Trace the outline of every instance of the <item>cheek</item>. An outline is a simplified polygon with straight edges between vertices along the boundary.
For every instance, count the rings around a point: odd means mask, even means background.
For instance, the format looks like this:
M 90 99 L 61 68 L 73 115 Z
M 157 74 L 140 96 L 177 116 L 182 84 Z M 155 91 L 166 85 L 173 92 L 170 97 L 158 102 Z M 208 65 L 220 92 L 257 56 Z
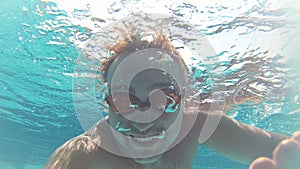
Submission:
M 158 124 L 165 127 L 165 128 L 169 128 L 175 121 L 178 116 L 178 114 L 177 113 L 173 114 L 175 113 L 165 113 L 161 115 L 161 116 L 157 121 Z
M 109 118 L 110 124 L 114 129 L 117 123 L 121 123 L 119 124 L 123 127 L 127 127 L 129 125 L 129 121 L 121 115 L 119 115 L 113 112 L 109 113 Z

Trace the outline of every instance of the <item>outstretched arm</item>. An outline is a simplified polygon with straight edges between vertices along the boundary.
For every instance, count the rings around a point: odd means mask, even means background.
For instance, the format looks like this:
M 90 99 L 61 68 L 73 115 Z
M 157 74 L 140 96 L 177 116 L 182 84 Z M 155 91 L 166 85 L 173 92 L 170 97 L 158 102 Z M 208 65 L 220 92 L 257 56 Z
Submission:
M 260 129 L 244 124 L 240 123 L 237 121 L 229 117 L 224 114 L 221 118 L 220 122 L 214 133 L 212 135 L 204 144 L 212 149 L 225 156 L 238 161 L 244 163 L 250 164 L 255 159 L 262 156 L 271 157 L 274 149 L 278 144 L 280 142 L 284 139 L 289 138 L 286 136 L 277 134 L 264 131 L 264 130 Z
M 300 168 L 300 160 L 299 162 L 300 156 L 300 131 L 294 133 L 292 137 L 283 141 L 277 146 L 273 152 L 273 158 L 269 158 L 263 157 L 257 159 L 251 164 L 249 169 L 293 169 Z
M 259 95 L 249 92 L 245 90 L 238 92 L 238 90 L 232 90 L 236 92 L 232 92 L 226 96 L 226 103 L 224 106 L 224 110 L 222 115 L 218 114 L 221 118 L 217 128 L 207 141 L 204 144 L 207 146 L 223 155 L 240 162 L 249 164 L 257 158 L 262 156 L 271 157 L 274 149 L 280 142 L 288 137 L 286 136 L 269 132 L 263 130 L 246 124 L 241 123 L 232 118 L 228 117 L 225 112 L 230 109 L 232 105 L 236 104 L 240 104 L 248 101 L 252 101 L 258 103 L 263 99 L 263 95 Z M 200 105 L 200 112 L 209 112 L 210 106 L 213 106 L 207 102 Z M 201 115 L 197 117 L 199 123 L 204 123 L 204 121 L 209 114 L 204 113 L 200 113 Z M 210 96 L 203 96 L 203 101 Z M 203 126 L 199 125 L 198 127 L 200 131 Z M 215 114 L 210 116 L 216 116 Z

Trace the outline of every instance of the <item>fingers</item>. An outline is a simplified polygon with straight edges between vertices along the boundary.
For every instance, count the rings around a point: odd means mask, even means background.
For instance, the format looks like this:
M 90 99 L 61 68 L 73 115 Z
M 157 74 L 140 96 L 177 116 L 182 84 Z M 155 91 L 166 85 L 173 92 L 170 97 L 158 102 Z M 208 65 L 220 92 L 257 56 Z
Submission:
M 278 144 L 278 145 L 273 152 L 273 159 L 265 158 L 267 157 L 262 157 L 257 159 L 251 164 L 249 169 L 299 169 L 300 167 L 300 131 L 296 132 L 295 132 L 291 138 L 285 140 Z
M 300 168 L 300 144 L 299 142 L 294 140 L 294 138 L 293 138 L 282 141 L 278 146 L 277 146 L 273 153 L 273 160 L 276 166 L 280 169 L 296 169 Z M 298 137 L 295 138 L 298 139 Z
M 272 160 L 268 158 L 264 157 L 262 157 L 257 159 L 250 165 L 249 169 L 276 169 L 276 168 Z
M 292 139 L 293 139 L 298 142 L 300 143 L 300 131 L 298 131 L 294 133 L 292 137 Z

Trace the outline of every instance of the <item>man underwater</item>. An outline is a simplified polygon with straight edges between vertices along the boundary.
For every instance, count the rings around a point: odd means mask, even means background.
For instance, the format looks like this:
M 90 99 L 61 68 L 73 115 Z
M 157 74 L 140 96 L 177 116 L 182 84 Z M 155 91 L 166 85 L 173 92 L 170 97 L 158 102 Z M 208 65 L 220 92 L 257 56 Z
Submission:
M 117 82 L 120 87 L 109 91 L 105 98 L 106 103 L 109 107 L 108 117 L 102 119 L 88 131 L 68 141 L 56 150 L 43 169 L 114 169 L 118 168 L 127 169 L 144 169 L 148 168 L 155 169 L 182 169 L 191 168 L 197 150 L 200 144 L 199 140 L 199 136 L 208 115 L 209 105 L 202 105 L 196 115 L 185 111 L 194 105 L 187 102 L 184 107 L 182 97 L 187 94 L 174 80 L 163 72 L 156 69 L 148 69 L 136 75 L 130 83 L 130 86 L 122 86 L 122 79 Z M 287 161 L 279 154 L 284 154 L 284 149 L 291 146 L 295 149 L 300 148 L 300 134 L 296 133 L 293 137 L 289 139 L 285 136 L 265 131 L 239 122 L 227 116 L 224 112 L 216 129 L 210 137 L 203 144 L 223 155 L 230 158 L 243 163 L 249 164 L 255 161 L 249 168 L 256 169 L 268 169 L 268 167 L 273 169 L 294 169 L 286 167 L 295 161 L 285 164 L 277 161 Z M 116 55 L 101 65 L 101 70 L 105 72 L 103 79 L 110 86 L 113 80 L 113 75 L 118 69 L 118 72 L 128 72 L 128 67 L 123 68 L 119 68 L 121 62 L 133 53 L 154 48 L 169 52 L 169 60 L 173 60 L 171 67 L 174 67 L 174 71 L 182 75 L 183 82 L 187 74 L 186 65 L 176 50 L 162 34 L 156 34 L 151 42 L 141 40 L 134 36 L 113 46 L 111 49 Z M 98 145 L 106 142 L 112 142 L 125 154 L 131 151 L 140 153 L 153 152 L 153 155 L 143 156 L 119 156 L 104 149 Z M 141 122 L 137 122 L 135 118 L 128 119 L 134 110 L 145 111 L 149 111 L 148 118 Z M 165 133 L 176 120 L 179 115 L 180 110 L 184 111 L 184 116 L 180 122 L 178 130 L 174 130 L 170 133 Z M 189 124 L 189 119 L 196 117 L 194 124 L 187 134 L 171 148 L 167 149 L 173 145 L 177 137 L 181 136 Z M 111 128 L 121 134 L 102 132 L 105 128 L 105 124 L 109 124 Z M 161 57 L 156 57 L 148 63 L 153 65 L 160 64 Z M 144 60 L 136 60 L 132 65 L 144 64 Z M 154 153 L 160 150 L 166 150 L 161 153 Z M 273 151 L 274 158 L 271 160 Z M 156 115 L 155 112 L 162 112 Z M 231 105 L 226 106 L 228 109 Z

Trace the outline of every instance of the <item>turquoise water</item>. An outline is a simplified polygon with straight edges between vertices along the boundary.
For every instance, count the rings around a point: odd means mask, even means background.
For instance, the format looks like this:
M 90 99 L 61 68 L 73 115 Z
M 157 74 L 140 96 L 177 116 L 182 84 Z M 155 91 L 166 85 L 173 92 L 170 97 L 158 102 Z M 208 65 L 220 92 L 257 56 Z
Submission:
M 120 1 L 105 3 L 108 7 L 101 17 L 96 13 L 95 6 L 99 5 L 102 1 L 93 1 L 76 5 L 72 3 L 62 4 L 53 2 L 31 1 L 8 1 L 0 0 L 0 130 L 0 169 L 40 169 L 54 150 L 69 139 L 82 133 L 83 131 L 75 113 L 72 97 L 72 75 L 81 45 L 96 31 L 100 29 L 105 23 L 109 23 L 133 10 L 164 10 L 198 25 L 199 31 L 208 37 L 218 54 L 212 60 L 218 57 L 222 62 L 214 65 L 229 67 L 224 74 L 228 76 L 228 86 L 239 85 L 236 89 L 228 90 L 238 97 L 248 92 L 264 98 L 260 103 L 256 104 L 252 102 L 234 106 L 227 113 L 239 121 L 271 131 L 289 135 L 300 128 L 300 100 L 299 96 L 300 82 L 298 49 L 295 44 L 299 44 L 299 8 L 291 2 L 277 5 L 272 1 L 242 1 L 236 4 L 220 4 L 212 2 L 205 4 L 194 4 L 190 2 L 172 2 L 164 4 L 150 4 L 145 1 Z M 245 169 L 249 167 L 226 158 L 207 148 L 200 147 L 193 164 L 194 169 L 222 168 L 227 169 Z

